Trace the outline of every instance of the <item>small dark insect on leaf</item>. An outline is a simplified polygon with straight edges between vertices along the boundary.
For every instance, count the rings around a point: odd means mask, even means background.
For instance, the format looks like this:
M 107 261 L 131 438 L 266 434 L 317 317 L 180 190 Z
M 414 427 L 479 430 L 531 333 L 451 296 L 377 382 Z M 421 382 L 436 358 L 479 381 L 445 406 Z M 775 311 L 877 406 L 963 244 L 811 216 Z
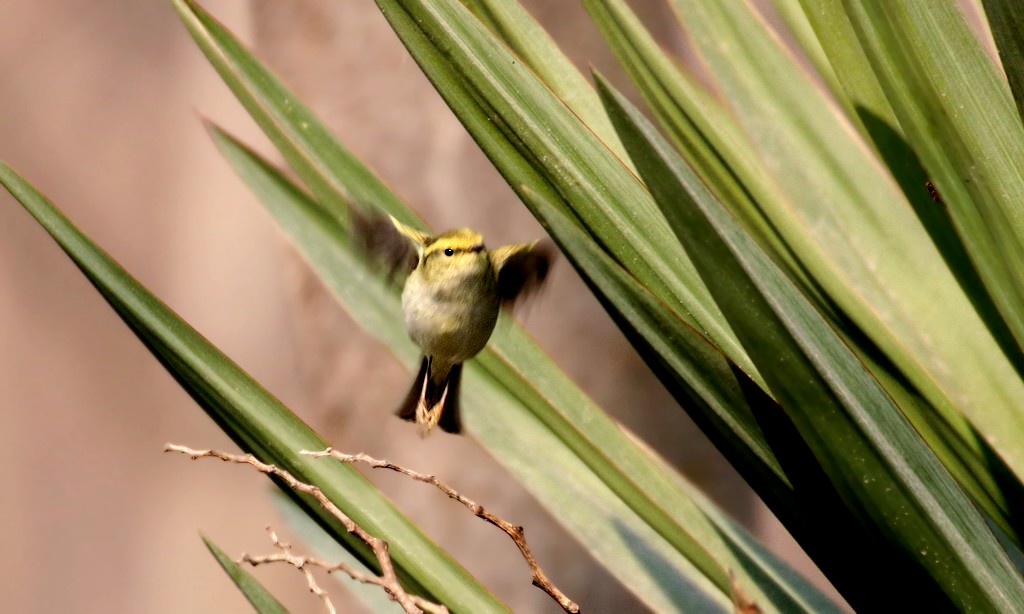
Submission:
M 940 204 L 942 204 L 942 200 L 940 195 L 937 189 L 932 182 L 928 180 L 925 185 L 933 202 Z
M 413 270 L 417 264 L 418 258 L 415 247 L 408 238 L 400 233 L 388 217 L 379 213 L 369 213 L 358 211 L 353 207 L 350 212 L 354 236 L 367 259 L 381 266 L 391 281 L 400 275 L 404 276 Z

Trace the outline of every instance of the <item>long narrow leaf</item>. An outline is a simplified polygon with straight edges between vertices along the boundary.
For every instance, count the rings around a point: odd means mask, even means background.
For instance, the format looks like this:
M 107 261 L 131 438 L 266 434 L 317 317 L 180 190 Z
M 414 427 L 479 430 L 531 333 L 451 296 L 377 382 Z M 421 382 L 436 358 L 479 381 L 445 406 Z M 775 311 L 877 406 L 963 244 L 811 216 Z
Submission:
M 999 611 L 1011 609 L 1024 602 L 1024 582 L 984 520 L 863 365 L 791 283 L 739 227 L 640 114 L 624 100 L 608 92 L 605 98 L 610 114 L 634 160 L 679 237 L 694 256 L 694 262 L 766 378 L 792 424 L 823 471 L 825 480 L 815 480 L 818 488 L 828 485 L 860 524 L 838 530 L 852 530 L 870 541 L 875 570 L 857 569 L 860 578 L 869 573 L 878 584 L 869 592 L 880 591 L 889 603 L 902 599 L 883 589 L 884 584 L 907 595 L 907 604 Z M 848 590 L 845 594 L 854 606 L 874 602 L 876 596 Z M 830 497 L 824 488 L 819 496 Z M 837 556 L 856 554 L 844 551 Z
M 711 301 L 697 276 L 641 183 L 559 99 L 457 0 L 430 2 L 377 0 L 383 13 L 439 92 L 515 191 L 526 185 L 555 203 L 572 202 L 572 214 L 627 270 L 721 347 L 731 358 L 757 376 Z
M 520 3 L 503 0 L 463 0 L 465 4 L 485 23 L 506 42 L 513 51 L 525 60 L 556 96 L 566 104 L 624 164 L 630 164 L 618 136 L 606 114 L 596 92 L 587 80 L 544 29 Z
M 1024 117 L 1024 14 L 1020 10 L 1020 5 L 1012 0 L 982 0 L 985 15 L 992 32 L 1003 67 L 1017 106 L 1018 116 Z
M 348 221 L 347 206 L 351 203 L 374 203 L 405 223 L 420 227 L 423 223 L 400 203 L 375 175 L 350 152 L 333 139 L 323 123 L 268 70 L 258 62 L 249 61 L 250 56 L 239 41 L 221 24 L 192 0 L 172 0 L 175 8 L 199 47 L 249 113 L 316 197 L 320 205 L 344 226 Z M 351 177 L 353 181 L 343 184 L 333 180 L 339 176 Z M 300 129 L 288 130 L 283 126 L 295 126 Z
M 682 17 L 703 27 L 693 30 L 694 39 L 733 109 L 785 200 L 760 203 L 813 277 L 859 333 L 867 336 L 884 354 L 884 358 L 936 410 L 964 443 L 976 442 L 979 431 L 1018 477 L 1024 475 L 1024 451 L 1010 442 L 1024 440 L 1024 416 L 1018 410 L 1019 399 L 1024 398 L 1024 383 L 967 297 L 896 182 L 830 100 L 775 39 L 765 33 L 763 24 L 748 3 L 705 0 L 672 0 Z M 985 455 L 984 446 L 976 443 L 972 453 L 979 458 Z M 726 46 L 718 44 L 723 37 L 735 42 Z M 967 370 L 958 367 L 962 362 L 976 366 Z
M 246 570 L 228 556 L 210 539 L 203 537 L 204 543 L 219 564 L 253 607 L 260 614 L 287 614 L 287 609 L 257 580 Z
M 780 200 L 781 196 L 738 123 L 712 92 L 706 90 L 696 77 L 679 68 L 676 63 L 661 47 L 623 0 L 584 0 L 585 7 L 667 133 L 709 187 L 743 222 L 748 229 L 786 268 L 807 292 L 817 292 L 817 288 L 764 212 L 760 203 Z
M 690 541 L 681 548 L 701 571 L 718 582 L 718 596 L 704 588 L 683 599 L 686 593 L 657 591 L 649 594 L 633 589 L 656 610 L 707 606 L 724 597 L 728 581 L 726 571 L 731 569 L 752 594 L 765 595 L 764 603 L 776 603 L 783 612 L 800 602 L 827 603 L 818 593 L 762 579 L 789 577 L 783 569 L 761 569 L 736 550 L 743 550 L 724 541 L 682 492 L 670 470 L 654 463 L 618 430 L 591 433 L 604 445 L 622 448 L 611 456 L 625 463 L 626 474 L 616 467 L 597 465 L 591 471 L 574 456 L 581 451 L 567 446 L 525 413 L 524 400 L 513 400 L 510 390 L 530 404 L 571 404 L 587 411 L 590 402 L 555 369 L 526 339 L 507 336 L 516 329 L 510 326 L 496 343 L 516 358 L 508 364 L 487 349 L 479 360 L 467 365 L 475 379 L 467 379 L 464 402 L 467 428 L 546 505 L 558 511 L 558 518 L 606 563 L 628 587 L 651 587 L 651 569 L 662 587 L 694 572 L 645 525 L 661 513 L 662 522 L 681 523 Z M 391 344 L 403 334 L 397 297 L 392 292 L 389 304 L 364 301 L 346 279 L 366 279 L 365 262 L 347 250 L 345 236 L 280 174 L 223 132 L 213 130 L 214 139 L 313 266 L 354 317 L 371 332 Z M 622 505 L 600 480 L 613 480 L 620 497 L 639 499 L 645 507 L 642 521 Z M 574 514 L 565 515 L 566 483 L 573 483 Z M 365 318 L 365 311 L 380 311 L 391 316 L 390 321 Z M 561 223 L 583 237 L 582 231 L 565 217 Z M 519 374 L 511 365 L 529 365 L 529 373 Z M 633 544 L 622 551 L 624 535 L 632 536 Z M 391 348 L 403 354 L 406 340 Z M 637 493 L 637 486 L 647 489 L 653 498 Z M 541 454 L 546 463 L 532 462 Z M 591 412 L 588 423 L 599 419 Z M 641 480 L 635 486 L 630 477 Z M 637 551 L 636 543 L 646 544 Z
M 723 587 L 715 588 L 623 503 L 577 455 L 531 414 L 519 397 L 527 393 L 534 403 L 549 403 L 550 390 L 569 390 L 578 406 L 598 420 L 588 400 L 567 382 L 559 382 L 558 369 L 537 353 L 532 366 L 547 373 L 548 383 L 525 380 L 489 349 L 466 365 L 462 404 L 465 427 L 545 505 L 604 563 L 616 569 L 616 574 L 626 586 L 656 609 L 701 608 L 724 601 Z M 346 232 L 278 171 L 221 131 L 213 130 L 214 140 L 282 227 L 297 248 L 357 322 L 380 339 L 411 367 L 415 352 L 405 333 L 398 294 L 373 272 L 360 254 L 349 247 Z M 690 551 L 698 567 L 717 570 L 725 581 L 725 571 L 698 546 Z M 526 346 L 528 341 L 510 337 L 516 329 L 510 322 L 503 322 L 497 335 L 505 335 L 505 346 Z M 687 578 L 688 591 L 660 588 L 673 585 L 680 578 Z M 687 517 L 684 507 L 673 510 L 690 524 L 698 523 L 701 516 Z M 548 391 L 546 396 L 532 389 L 539 384 Z M 643 499 L 655 511 L 659 506 L 652 499 Z M 574 513 L 564 511 L 572 500 Z M 628 488 L 629 478 L 617 473 Z
M 907 142 L 898 121 L 840 0 L 804 1 L 804 7 L 833 65 L 847 97 L 852 101 L 854 117 L 895 179 L 951 271 L 1000 346 L 1019 371 L 1024 360 L 984 286 L 942 204 L 936 202 L 936 194 L 920 189 L 929 179 L 919 159 Z M 1024 493 L 1019 479 L 997 459 L 998 454 L 965 423 L 957 425 L 954 414 L 960 410 L 950 406 L 938 412 L 892 368 L 880 362 L 872 342 L 862 349 L 864 335 L 854 335 L 849 340 L 942 461 L 969 493 L 1004 530 L 1020 543 L 1016 520 Z
M 1003 319 L 1020 347 L 1024 346 L 1024 221 L 1018 195 L 1024 192 L 1024 175 L 1019 164 L 1024 155 L 1024 129 L 1006 82 L 979 42 L 956 3 L 951 0 L 881 6 L 844 0 L 843 4 L 911 146 L 923 163 Z
M 428 594 L 455 610 L 470 612 L 504 611 L 504 606 L 457 563 L 431 542 L 353 467 L 340 464 L 319 463 L 298 451 L 324 449 L 327 444 L 265 389 L 145 289 L 121 267 L 72 225 L 56 208 L 8 166 L 0 162 L 0 181 L 54 238 L 132 330 L 210 417 L 246 451 L 289 472 L 302 482 L 315 483 L 340 508 L 367 531 L 387 541 L 394 562 Z M 367 548 L 358 546 L 341 525 L 308 498 L 302 501 L 326 524 L 337 538 L 350 543 L 362 560 L 375 567 Z

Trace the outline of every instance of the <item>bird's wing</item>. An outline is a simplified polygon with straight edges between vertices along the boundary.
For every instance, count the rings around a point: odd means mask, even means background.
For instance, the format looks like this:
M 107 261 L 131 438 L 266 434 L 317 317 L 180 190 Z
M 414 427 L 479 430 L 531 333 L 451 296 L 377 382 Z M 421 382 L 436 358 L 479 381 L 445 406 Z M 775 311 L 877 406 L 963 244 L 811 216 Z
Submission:
M 410 272 L 417 266 L 420 251 L 429 238 L 426 234 L 400 223 L 392 217 L 375 212 L 369 213 L 357 211 L 354 207 L 349 209 L 353 228 L 353 235 L 368 258 L 382 266 L 390 279 L 399 274 L 404 275 Z
M 540 288 L 546 278 L 556 254 L 553 244 L 549 241 L 544 241 L 525 244 L 519 244 L 500 247 L 490 252 L 493 267 L 497 275 L 498 294 L 503 304 L 509 305 L 518 299 L 526 296 Z

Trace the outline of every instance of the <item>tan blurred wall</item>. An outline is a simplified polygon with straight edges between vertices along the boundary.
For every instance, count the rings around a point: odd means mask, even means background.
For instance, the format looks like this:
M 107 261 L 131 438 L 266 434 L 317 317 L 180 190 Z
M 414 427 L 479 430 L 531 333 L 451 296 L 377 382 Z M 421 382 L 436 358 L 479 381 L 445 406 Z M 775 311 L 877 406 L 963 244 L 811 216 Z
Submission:
M 470 439 L 435 435 L 421 442 L 411 428 L 388 415 L 409 375 L 349 322 L 282 240 L 272 223 L 219 158 L 199 125 L 196 110 L 271 152 L 193 45 L 167 2 L 45 1 L 7 5 L 0 30 L 0 152 L 139 279 L 343 450 L 386 457 L 445 477 L 492 510 L 528 527 L 531 543 L 556 583 L 595 612 L 631 611 L 640 607 Z M 5 612 L 243 612 L 249 609 L 207 555 L 196 533 L 209 534 L 230 553 L 267 551 L 263 525 L 283 526 L 268 504 L 266 481 L 244 469 L 161 455 L 165 441 L 231 449 L 228 441 L 161 368 L 20 206 L 4 194 L 0 196 L 0 387 L 5 422 L 0 431 L 1 527 L 9 554 L 0 563 Z M 253 2 L 210 0 L 205 5 L 252 44 L 341 137 L 438 228 L 472 224 L 498 243 L 534 238 L 541 232 L 431 89 L 370 1 Z M 563 260 L 551 289 L 522 313 L 536 338 L 596 400 L 657 447 L 745 522 L 762 530 L 772 544 L 793 551 L 768 515 L 656 382 Z M 532 586 L 511 544 L 416 485 L 374 475 L 401 505 L 517 611 L 553 611 L 547 599 Z M 575 3 L 529 2 L 576 58 L 614 72 L 610 59 Z M 260 575 L 295 611 L 320 611 L 296 574 L 261 570 Z M 659 1 L 634 3 L 657 24 L 668 24 Z

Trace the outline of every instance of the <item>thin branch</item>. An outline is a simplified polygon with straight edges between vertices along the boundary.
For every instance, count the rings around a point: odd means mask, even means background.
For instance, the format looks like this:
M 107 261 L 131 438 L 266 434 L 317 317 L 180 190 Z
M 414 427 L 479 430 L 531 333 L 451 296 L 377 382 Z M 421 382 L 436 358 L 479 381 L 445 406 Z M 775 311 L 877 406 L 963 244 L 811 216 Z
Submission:
M 277 554 L 262 556 L 254 556 L 247 554 L 243 554 L 239 562 L 245 562 L 255 567 L 259 565 L 278 562 L 284 562 L 296 568 L 305 575 L 309 589 L 313 593 L 323 601 L 326 608 L 330 614 L 336 614 L 336 610 L 326 591 L 318 585 L 310 567 L 315 566 L 323 567 L 322 561 L 308 557 L 296 556 L 290 552 L 291 545 L 280 541 L 277 535 L 270 526 L 266 526 L 267 530 L 273 543 L 281 552 Z
M 320 558 L 307 556 L 298 556 L 291 553 L 291 545 L 281 541 L 271 527 L 267 526 L 267 530 L 274 546 L 281 550 L 278 554 L 258 556 L 243 553 L 238 562 L 247 563 L 254 567 L 261 565 L 280 562 L 288 564 L 303 572 L 306 578 L 310 591 L 322 599 L 327 610 L 332 614 L 336 614 L 336 610 L 326 591 L 319 586 L 310 568 L 316 567 L 329 574 L 339 571 L 358 582 L 375 585 L 387 590 L 384 581 L 381 577 L 363 572 L 345 563 L 328 561 Z M 409 595 L 421 610 L 434 614 L 450 614 L 445 606 L 434 603 L 415 595 Z
M 325 607 L 333 614 L 336 610 L 324 590 L 320 588 L 309 568 L 314 567 L 319 568 L 329 574 L 339 571 L 345 574 L 354 580 L 366 584 L 370 584 L 385 588 L 384 581 L 381 577 L 363 572 L 342 562 L 331 562 L 321 558 L 306 556 L 297 556 L 290 553 L 291 545 L 281 541 L 269 525 L 266 529 L 275 547 L 283 551 L 277 554 L 261 556 L 243 554 L 239 561 L 247 563 L 253 566 L 279 562 L 284 562 L 300 570 L 305 574 L 310 591 L 320 597 L 325 603 Z M 450 614 L 445 606 L 434 603 L 415 595 L 409 595 L 421 610 L 435 614 Z
M 165 447 L 165 452 L 178 452 L 188 455 L 194 460 L 200 458 L 216 458 L 226 462 L 250 465 L 260 472 L 278 477 L 294 490 L 311 496 L 329 513 L 340 521 L 349 533 L 353 534 L 369 546 L 381 567 L 381 574 L 375 583 L 382 587 L 391 598 L 400 604 L 408 614 L 422 614 L 423 610 L 417 603 L 422 601 L 408 594 L 401 585 L 398 579 L 385 541 L 371 535 L 358 525 L 335 505 L 318 487 L 299 481 L 287 471 L 270 464 L 264 463 L 251 454 L 237 455 L 211 450 L 195 450 L 184 446 L 168 443 Z M 432 603 L 427 609 L 435 611 L 440 607 Z M 345 571 L 344 567 L 336 566 L 338 570 Z
M 560 605 L 565 612 L 576 613 L 580 612 L 580 607 L 557 588 L 549 579 L 537 563 L 526 542 L 522 526 L 514 525 L 490 513 L 479 504 L 465 497 L 432 475 L 419 473 L 388 461 L 376 459 L 361 453 L 354 455 L 345 454 L 329 447 L 322 451 L 301 451 L 300 454 L 317 458 L 330 457 L 345 463 L 365 463 L 374 468 L 383 468 L 407 475 L 415 480 L 433 485 L 452 499 L 460 503 L 479 517 L 506 533 L 516 545 L 529 566 L 533 579 L 532 583 L 546 593 Z

